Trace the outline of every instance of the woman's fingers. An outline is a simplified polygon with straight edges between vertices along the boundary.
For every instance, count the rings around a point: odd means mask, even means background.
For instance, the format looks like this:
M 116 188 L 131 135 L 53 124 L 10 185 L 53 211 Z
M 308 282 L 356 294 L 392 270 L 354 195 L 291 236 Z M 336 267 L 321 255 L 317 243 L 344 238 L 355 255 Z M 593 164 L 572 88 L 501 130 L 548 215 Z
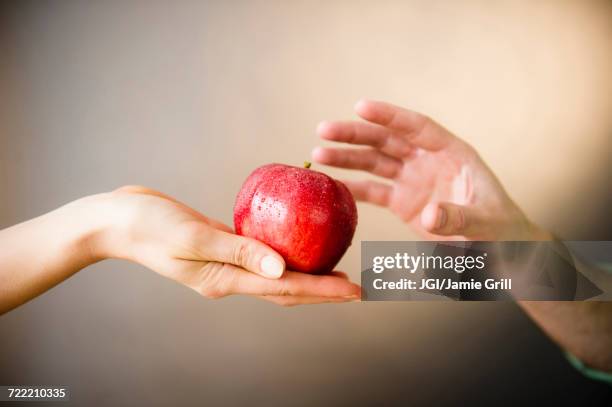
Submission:
M 276 295 L 263 295 L 258 297 L 266 301 L 283 306 L 290 306 L 303 305 L 327 303 L 339 303 L 357 301 L 360 299 L 360 292 L 357 296 L 353 295 L 337 297 L 313 296 Z M 327 275 L 335 277 L 348 281 L 349 277 L 346 273 L 338 271 L 333 271 Z
M 332 122 L 326 121 L 320 123 L 317 128 L 317 132 L 320 137 L 326 140 L 341 142 L 360 145 L 367 145 L 375 148 L 390 156 L 397 158 L 403 158 L 407 156 L 412 152 L 413 148 L 409 142 L 402 135 L 380 125 L 365 122 L 353 121 L 336 121 Z
M 361 149 L 352 149 L 330 148 L 317 147 L 312 152 L 312 159 L 317 162 L 323 164 L 342 168 L 363 170 L 379 176 L 392 179 L 396 177 L 401 173 L 402 165 L 402 161 L 396 158 L 391 157 L 373 148 Z
M 440 203 L 429 203 L 423 210 L 421 214 L 421 224 L 425 230 L 431 233 L 446 236 L 460 235 L 469 237 L 477 235 L 483 223 L 473 209 L 469 207 L 446 202 Z
M 364 99 L 357 102 L 355 106 L 355 110 L 359 116 L 368 121 L 385 127 L 394 131 L 401 132 L 404 136 L 412 145 L 428 150 L 436 151 L 446 147 L 456 138 L 453 135 L 441 126 L 422 114 L 412 111 L 385 102 L 366 100 Z
M 387 206 L 391 198 L 392 191 L 392 187 L 383 183 L 370 180 L 357 181 L 347 180 L 341 181 L 346 185 L 356 200 L 370 203 L 381 206 Z
M 310 297 L 288 296 L 258 296 L 262 299 L 282 306 L 287 306 L 306 305 L 310 304 L 333 303 L 338 303 L 347 302 L 358 301 L 358 299 L 349 299 L 341 297 Z
M 312 297 L 338 297 L 346 299 L 355 299 L 360 297 L 361 287 L 341 277 L 330 275 L 311 275 L 303 273 L 287 271 L 280 279 L 267 279 L 230 264 L 210 263 L 203 266 L 199 272 L 199 278 L 195 280 L 191 279 L 191 285 L 204 296 L 215 298 L 236 294 L 263 296 L 289 296 Z
M 238 278 L 234 280 L 233 294 L 258 294 L 263 295 L 317 297 L 340 297 L 348 299 L 355 299 L 360 297 L 361 287 L 349 281 L 344 278 L 331 275 L 313 275 L 297 272 L 287 271 L 281 279 L 275 280 L 265 280 L 255 275 L 243 272 Z

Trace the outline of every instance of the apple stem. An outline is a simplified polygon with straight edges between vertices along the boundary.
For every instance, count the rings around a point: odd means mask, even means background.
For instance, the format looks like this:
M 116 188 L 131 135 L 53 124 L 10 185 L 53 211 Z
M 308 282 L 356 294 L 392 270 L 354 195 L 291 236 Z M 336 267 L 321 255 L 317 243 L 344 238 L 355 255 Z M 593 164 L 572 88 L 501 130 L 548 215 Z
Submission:
M 311 162 L 307 161 L 304 161 L 303 167 L 307 169 L 309 169 L 311 166 Z

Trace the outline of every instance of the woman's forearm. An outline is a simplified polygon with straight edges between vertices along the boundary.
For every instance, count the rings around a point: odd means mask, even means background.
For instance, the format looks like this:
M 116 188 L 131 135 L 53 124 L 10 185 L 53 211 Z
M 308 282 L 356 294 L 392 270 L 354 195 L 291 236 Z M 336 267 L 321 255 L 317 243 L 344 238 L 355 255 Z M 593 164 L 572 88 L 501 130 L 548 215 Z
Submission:
M 101 208 L 99 196 L 92 196 L 75 201 L 41 216 L 0 231 L 0 313 L 8 311 L 46 291 L 72 275 L 79 270 L 99 260 L 99 255 L 91 249 L 91 242 L 97 237 L 97 233 L 104 228 L 105 218 L 99 213 Z

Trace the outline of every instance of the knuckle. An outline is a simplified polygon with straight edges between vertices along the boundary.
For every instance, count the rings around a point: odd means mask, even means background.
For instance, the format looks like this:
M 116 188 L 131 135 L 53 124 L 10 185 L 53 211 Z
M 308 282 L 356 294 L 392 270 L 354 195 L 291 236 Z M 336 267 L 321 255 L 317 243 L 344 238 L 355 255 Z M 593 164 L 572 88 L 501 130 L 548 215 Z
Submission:
M 435 123 L 433 119 L 429 116 L 424 114 L 419 113 L 415 113 L 417 114 L 417 120 L 419 120 L 422 127 L 423 128 L 425 128 Z
M 417 112 L 412 112 L 415 125 L 415 132 L 417 135 L 426 131 L 428 127 L 432 125 L 434 123 L 432 119 L 428 116 Z
M 435 134 L 436 126 L 436 122 L 428 116 L 420 115 L 419 119 L 419 123 L 417 126 L 417 131 L 414 132 L 413 137 L 414 141 L 420 140 L 426 137 L 433 132 Z
M 243 239 L 241 239 L 237 244 L 234 249 L 233 254 L 233 263 L 242 266 L 246 266 L 249 260 L 251 254 L 251 250 L 249 242 Z
M 210 299 L 216 299 L 221 298 L 227 295 L 227 284 L 224 284 L 224 265 L 214 262 L 210 262 L 201 270 L 201 277 L 197 289 L 198 293 L 204 297 Z
M 464 231 L 466 228 L 466 217 L 465 212 L 463 209 L 459 208 L 460 209 L 457 209 L 455 218 L 454 223 L 454 227 L 455 231 L 460 232 Z
M 286 296 L 290 296 L 292 295 L 292 291 L 289 286 L 288 282 L 286 279 L 282 279 L 278 282 L 280 283 L 278 291 L 278 295 L 286 297 Z

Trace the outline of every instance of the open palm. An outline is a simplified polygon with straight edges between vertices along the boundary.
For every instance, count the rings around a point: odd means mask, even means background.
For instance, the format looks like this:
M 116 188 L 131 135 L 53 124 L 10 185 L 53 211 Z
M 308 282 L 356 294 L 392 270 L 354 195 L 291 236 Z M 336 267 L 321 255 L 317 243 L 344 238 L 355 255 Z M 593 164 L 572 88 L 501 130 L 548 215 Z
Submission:
M 361 100 L 355 107 L 357 114 L 367 121 L 342 121 L 324 122 L 319 125 L 318 132 L 322 139 L 364 146 L 366 148 L 316 148 L 313 152 L 313 159 L 317 162 L 342 168 L 363 170 L 386 179 L 391 182 L 366 180 L 345 182 L 357 200 L 363 201 L 386 207 L 426 237 L 434 235 L 452 239 L 489 240 L 519 240 L 535 238 L 535 229 L 505 191 L 497 179 L 472 147 L 426 116 L 384 102 Z

